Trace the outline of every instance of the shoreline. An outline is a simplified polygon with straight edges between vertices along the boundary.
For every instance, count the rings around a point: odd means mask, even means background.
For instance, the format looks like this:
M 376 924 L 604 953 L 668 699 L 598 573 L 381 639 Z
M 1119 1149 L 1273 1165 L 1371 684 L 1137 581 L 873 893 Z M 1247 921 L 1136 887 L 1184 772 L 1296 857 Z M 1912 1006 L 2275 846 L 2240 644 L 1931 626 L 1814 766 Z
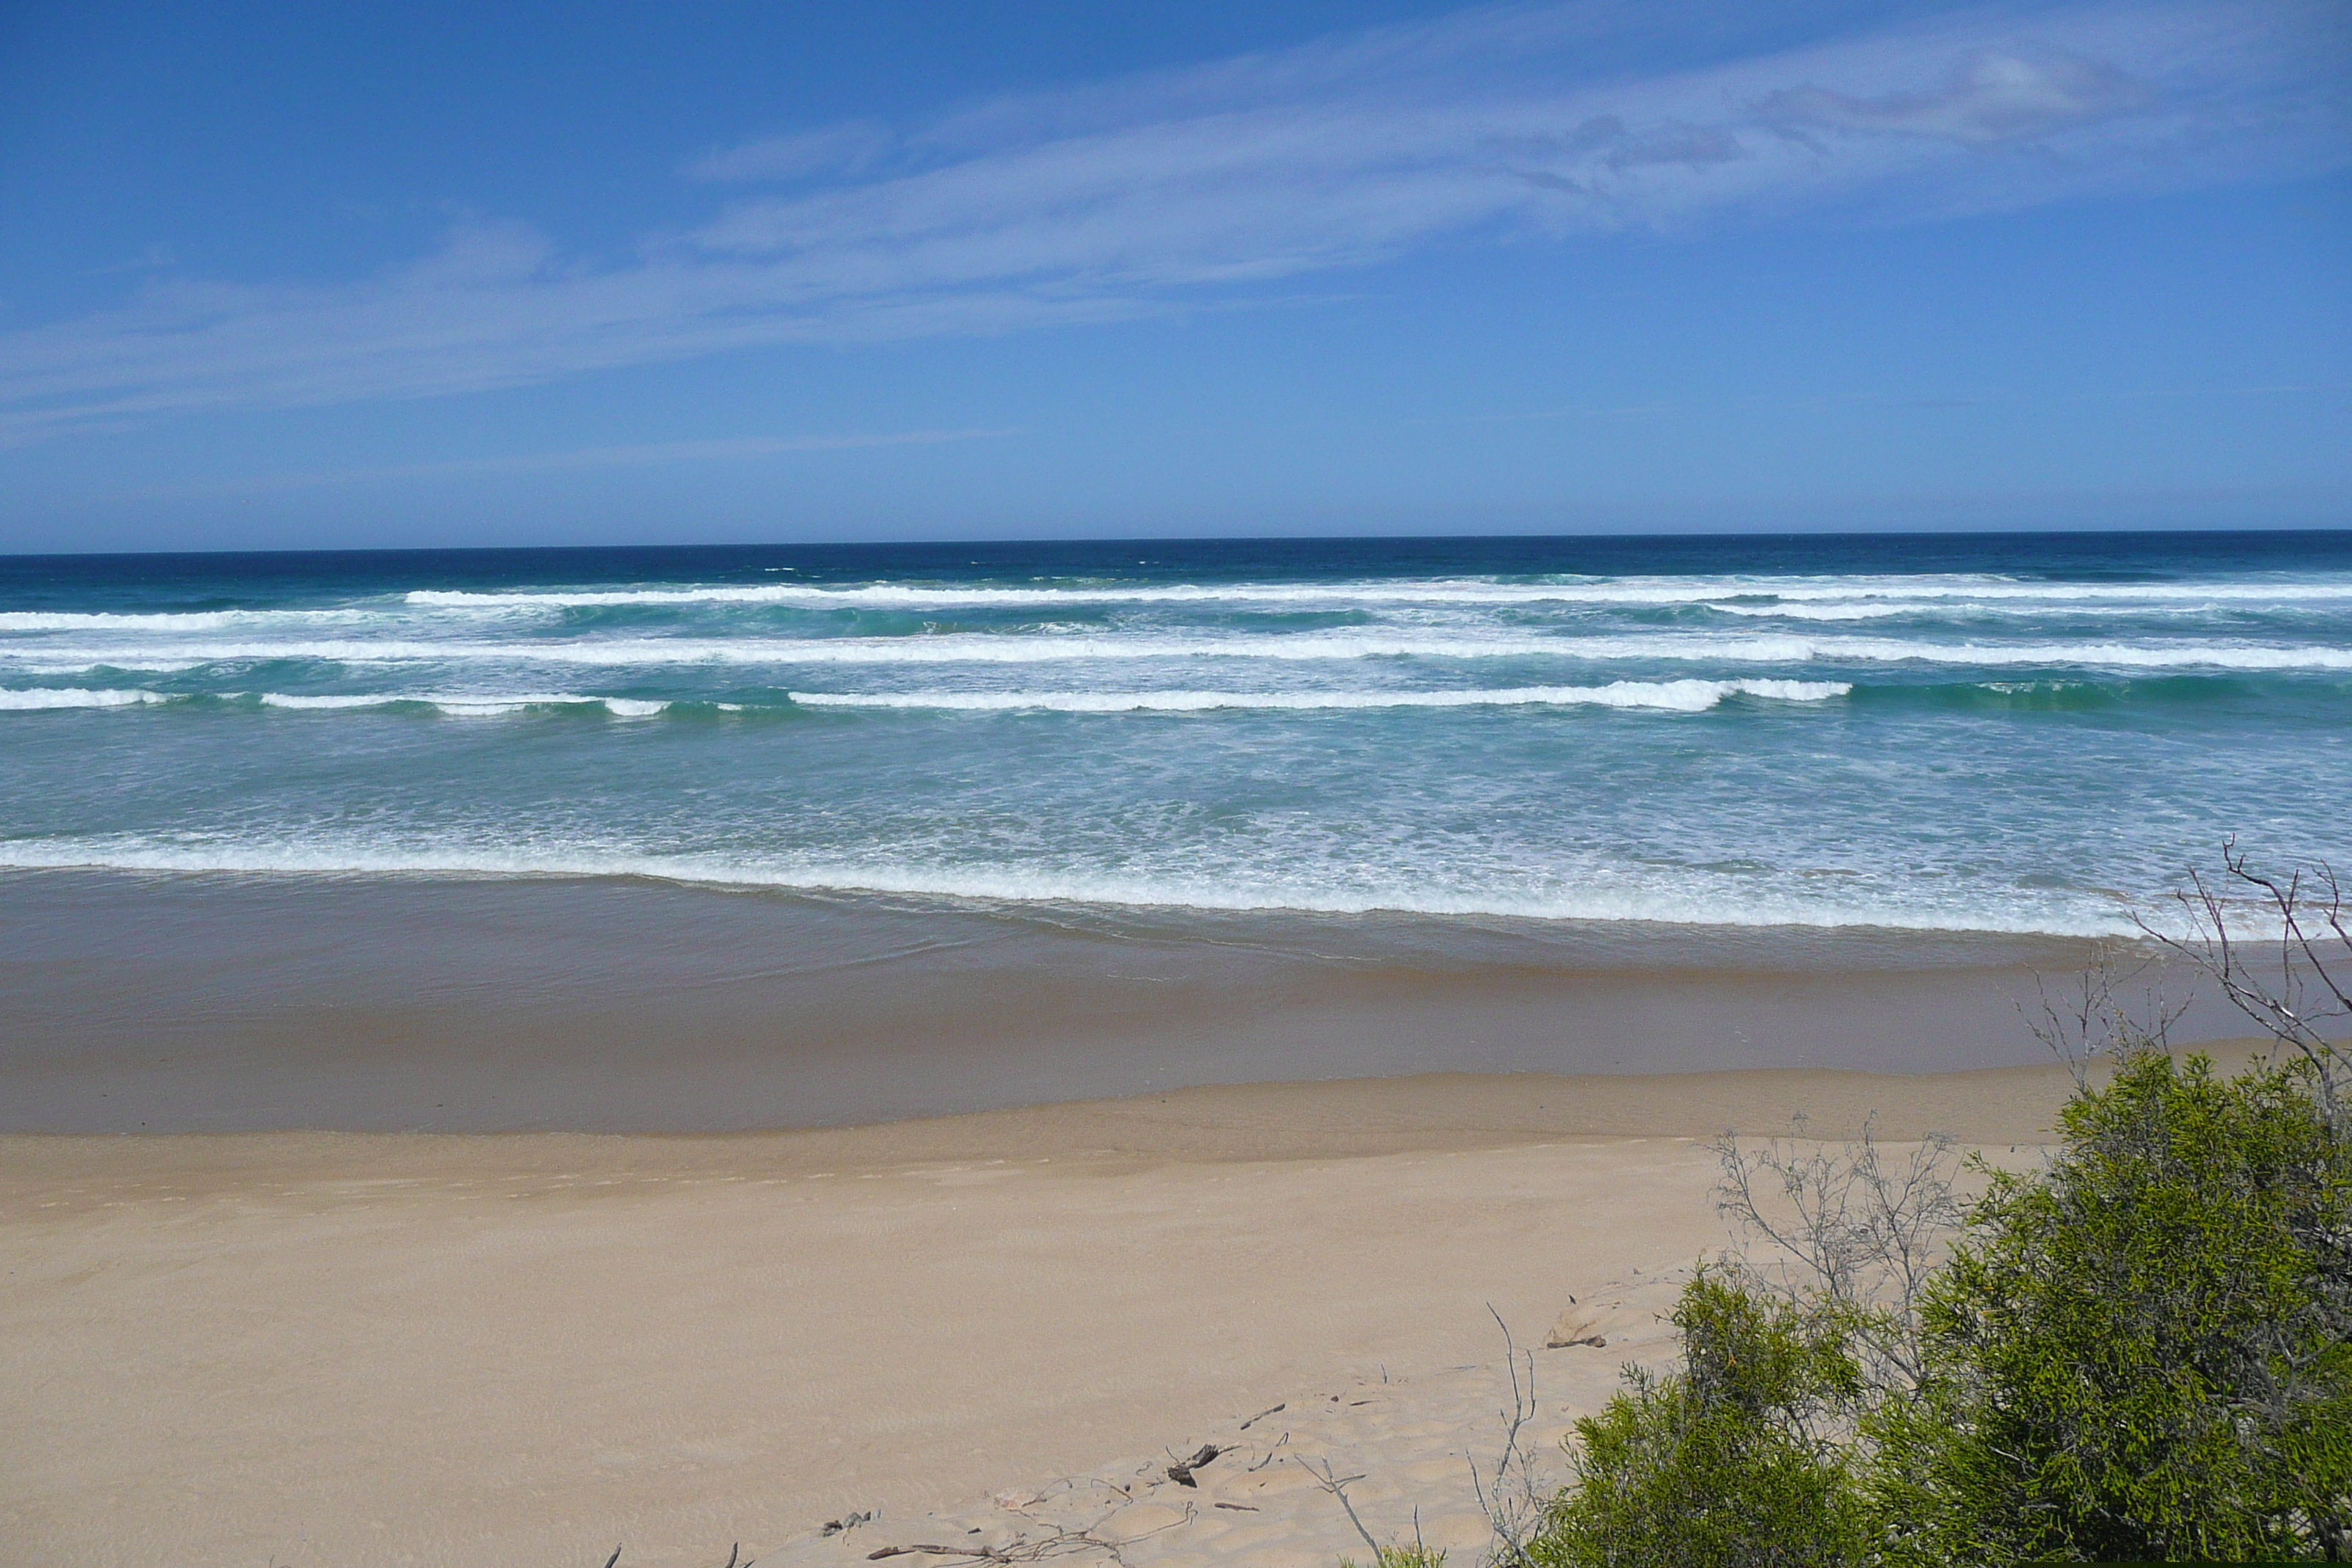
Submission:
M 0 1131 L 532 1131 L 685 1132 L 850 1125 L 1222 1084 L 1391 1077 L 1438 1070 L 1598 1075 L 1808 1068 L 1921 1073 L 2045 1061 L 2021 1016 L 2042 975 L 2060 985 L 2116 947 L 2086 940 L 1783 928 L 1677 928 L 1395 917 L 1244 916 L 749 895 L 640 882 L 168 878 L 57 872 L 0 878 Z M 2241 1034 L 2242 1020 L 2208 996 L 2174 1030 L 2181 1042 Z
M 478 1165 L 520 1181 L 604 1169 L 688 1176 L 748 1170 L 888 1173 L 945 1163 L 1055 1162 L 1111 1167 L 1342 1160 L 1464 1152 L 1560 1142 L 1663 1140 L 1705 1142 L 1723 1134 L 1838 1140 L 1870 1134 L 1891 1143 L 1939 1136 L 1973 1147 L 2044 1142 L 2073 1083 L 2063 1064 L 2051 1063 L 1906 1075 L 1824 1068 L 1768 1068 L 1648 1074 L 1425 1073 L 1377 1078 L 1202 1085 L 1127 1097 L 1064 1101 L 839 1126 L 691 1131 L 245 1130 L 195 1132 L 0 1131 L 0 1206 L 127 1177 L 191 1192 L 282 1176 L 325 1181 L 368 1172 L 407 1182 Z M 2203 1052 L 2229 1073 L 2275 1049 L 2270 1041 L 2245 1037 L 2176 1047 L 2175 1059 Z

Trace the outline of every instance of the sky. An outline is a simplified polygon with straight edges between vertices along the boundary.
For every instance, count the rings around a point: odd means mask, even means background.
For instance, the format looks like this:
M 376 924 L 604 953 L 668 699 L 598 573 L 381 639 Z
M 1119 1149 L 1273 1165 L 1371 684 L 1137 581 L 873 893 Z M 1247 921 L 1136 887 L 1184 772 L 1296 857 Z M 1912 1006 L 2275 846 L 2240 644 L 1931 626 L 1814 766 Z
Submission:
M 0 552 L 1106 536 L 2095 527 L 2352 526 L 2352 6 L 2277 0 L 1999 5 L 1180 3 L 867 4 L 170 4 L 19 0 L 0 10 Z

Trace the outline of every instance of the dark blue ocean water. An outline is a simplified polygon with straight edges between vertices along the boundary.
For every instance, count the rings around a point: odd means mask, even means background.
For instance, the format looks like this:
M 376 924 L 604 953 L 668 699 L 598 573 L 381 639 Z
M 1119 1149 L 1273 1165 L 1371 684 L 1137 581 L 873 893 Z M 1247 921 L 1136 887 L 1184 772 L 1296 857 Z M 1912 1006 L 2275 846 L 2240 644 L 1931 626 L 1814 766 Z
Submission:
M 2116 931 L 2232 833 L 2273 857 L 2352 858 L 2352 533 L 1103 542 L 0 559 L 0 866 L 364 874 L 605 874 L 973 899 L 2085 933 Z

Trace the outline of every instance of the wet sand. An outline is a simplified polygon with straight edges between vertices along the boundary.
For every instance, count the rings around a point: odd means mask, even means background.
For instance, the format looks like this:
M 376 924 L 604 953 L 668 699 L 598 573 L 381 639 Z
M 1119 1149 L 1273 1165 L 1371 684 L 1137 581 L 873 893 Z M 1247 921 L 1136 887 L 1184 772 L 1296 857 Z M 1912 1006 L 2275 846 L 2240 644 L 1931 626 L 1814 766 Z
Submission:
M 1375 1410 L 1351 1394 L 1298 1436 L 1393 1466 L 1365 1495 L 1401 1526 L 1419 1496 L 1458 1533 L 1463 1411 L 1488 1398 L 1456 1372 L 1498 1359 L 1489 1305 L 1532 1340 L 1578 1300 L 1615 1301 L 1614 1350 L 1544 1352 L 1549 1429 L 1607 1396 L 1619 1354 L 1662 1355 L 1671 1273 L 1722 1241 L 1705 1136 L 1727 1125 L 1770 1131 L 1801 1110 L 1825 1132 L 1874 1119 L 1888 1138 L 1945 1130 L 2005 1157 L 2048 1125 L 2068 1079 L 2045 1067 L 1912 1078 L 1811 1071 L 1578 1079 L 1476 1075 L 1229 1088 L 859 1128 L 719 1136 L 252 1134 L 0 1137 L 0 1380 L 12 1415 L 0 1477 L 0 1534 L 17 1562 L 71 1564 L 601 1563 L 617 1542 L 628 1564 L 718 1567 L 732 1543 L 786 1561 L 830 1561 L 818 1524 L 852 1510 L 881 1515 L 856 1555 L 1015 1489 L 1213 1440 L 1252 1412 L 1386 1380 L 1423 1391 Z M 1241 1536 L 1170 1531 L 1130 1560 L 1296 1563 L 1360 1546 L 1340 1516 L 1299 1492 Z
M 1867 931 L 1743 930 L 1370 916 L 1238 915 L 792 897 L 627 881 L 170 878 L 48 871 L 0 879 L 0 1131 L 339 1130 L 693 1131 L 849 1124 L 1203 1085 L 1454 1071 L 1591 1074 L 1810 1068 L 1940 1072 L 2046 1060 L 2018 1014 L 2043 973 L 2064 982 L 2108 949 L 2083 940 Z M 2243 1025 L 2210 997 L 2176 1028 L 2180 1040 L 2228 1037 Z

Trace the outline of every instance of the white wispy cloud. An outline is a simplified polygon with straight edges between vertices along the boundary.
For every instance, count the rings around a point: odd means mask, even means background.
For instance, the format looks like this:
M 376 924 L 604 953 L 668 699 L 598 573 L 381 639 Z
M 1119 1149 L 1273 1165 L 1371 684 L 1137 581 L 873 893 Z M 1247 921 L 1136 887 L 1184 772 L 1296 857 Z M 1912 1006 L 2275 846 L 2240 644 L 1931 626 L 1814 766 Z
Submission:
M 1016 427 L 735 437 L 614 445 L 563 450 L 242 477 L 147 488 L 120 497 L 127 500 L 278 492 L 392 481 L 750 461 L 792 455 L 967 442 L 1020 435 Z
M 1188 70 L 979 103 L 922 126 L 849 122 L 707 152 L 680 171 L 689 179 L 744 188 L 697 227 L 648 239 L 625 264 L 589 265 L 522 224 L 470 224 L 436 254 L 359 281 L 296 286 L 156 280 L 109 313 L 0 336 L 0 439 L 15 440 L 205 408 L 299 405 L 452 394 L 763 345 L 980 333 L 1115 320 L 1244 298 L 1274 282 L 1372 264 L 1436 242 L 1545 242 L 1625 229 L 1678 232 L 1823 209 L 1854 221 L 1902 221 L 2323 171 L 2352 161 L 2343 82 L 2344 14 L 2323 0 L 2158 0 L 1977 10 L 1763 53 L 1707 44 L 1705 64 L 1633 69 L 1675 30 L 1666 13 L 1591 5 L 1490 8 Z
M 866 173 L 899 148 L 898 140 L 887 127 L 872 121 L 856 121 L 793 134 L 765 137 L 709 153 L 688 163 L 683 172 L 691 179 L 708 182 L 746 182 L 790 180 L 819 175 L 854 175 Z

